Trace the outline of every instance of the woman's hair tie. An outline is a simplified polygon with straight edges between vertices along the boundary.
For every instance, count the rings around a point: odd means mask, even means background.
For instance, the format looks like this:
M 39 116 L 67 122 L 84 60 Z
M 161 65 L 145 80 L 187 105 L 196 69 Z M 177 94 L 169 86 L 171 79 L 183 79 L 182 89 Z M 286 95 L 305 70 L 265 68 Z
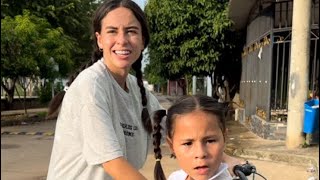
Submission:
M 69 86 L 65 86 L 63 90 L 66 92 L 68 90 Z

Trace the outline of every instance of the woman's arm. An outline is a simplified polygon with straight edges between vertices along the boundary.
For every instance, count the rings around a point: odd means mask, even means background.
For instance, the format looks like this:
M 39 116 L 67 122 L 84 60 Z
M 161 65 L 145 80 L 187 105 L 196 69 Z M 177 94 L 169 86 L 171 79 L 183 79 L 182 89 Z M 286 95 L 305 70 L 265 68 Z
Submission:
M 123 179 L 138 180 L 146 180 L 146 179 L 139 171 L 132 167 L 132 166 L 127 160 L 122 157 L 120 157 L 113 160 L 103 163 L 103 167 L 105 171 L 106 172 L 114 179 L 119 180 Z

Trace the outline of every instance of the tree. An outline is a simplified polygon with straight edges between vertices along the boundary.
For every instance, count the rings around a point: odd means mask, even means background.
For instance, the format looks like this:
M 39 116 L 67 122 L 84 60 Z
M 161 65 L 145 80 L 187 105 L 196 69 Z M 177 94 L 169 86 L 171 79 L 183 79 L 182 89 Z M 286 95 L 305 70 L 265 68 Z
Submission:
M 22 15 L 18 15 L 13 18 L 7 16 L 1 20 L 1 85 L 8 95 L 8 102 L 12 103 L 14 92 L 15 84 L 19 77 L 40 78 L 49 79 L 54 77 L 53 65 L 49 60 L 53 57 L 60 67 L 62 74 L 67 73 L 72 66 L 71 55 L 71 51 L 74 47 L 74 44 L 70 41 L 68 37 L 63 34 L 63 30 L 60 28 L 52 28 L 46 19 L 36 17 L 38 16 L 31 15 L 29 11 L 24 11 Z
M 149 25 L 151 34 L 151 38 L 149 47 L 150 67 L 146 69 L 146 74 L 158 75 L 163 78 L 170 79 L 175 79 L 183 77 L 187 75 L 198 75 L 203 76 L 210 75 L 216 70 L 217 64 L 221 61 L 228 61 L 239 57 L 234 57 L 233 51 L 235 47 L 235 34 L 231 33 L 231 27 L 232 23 L 228 18 L 227 11 L 228 1 L 216 1 L 206 0 L 190 1 L 164 0 L 160 1 L 154 0 L 149 0 L 146 6 L 145 10 Z
M 76 67 L 80 65 L 84 62 L 90 59 L 92 47 L 90 42 L 91 40 L 91 30 L 90 32 L 91 17 L 94 11 L 97 7 L 100 2 L 101 1 L 91 0 L 34 0 L 30 1 L 14 0 L 1 0 L 1 19 L 7 16 L 13 17 L 17 15 L 21 15 L 24 9 L 29 10 L 30 14 L 34 15 L 38 17 L 45 18 L 50 24 L 52 28 L 62 28 L 64 33 L 69 36 L 70 40 L 77 44 L 71 51 L 73 60 Z

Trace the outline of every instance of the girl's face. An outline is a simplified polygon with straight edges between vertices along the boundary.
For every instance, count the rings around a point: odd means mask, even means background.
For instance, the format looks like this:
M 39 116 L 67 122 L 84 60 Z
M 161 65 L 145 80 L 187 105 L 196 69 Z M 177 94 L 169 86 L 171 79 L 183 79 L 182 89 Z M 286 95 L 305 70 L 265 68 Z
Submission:
M 101 32 L 96 32 L 97 41 L 99 48 L 103 49 L 103 55 L 105 63 L 112 72 L 121 74 L 125 72 L 129 72 L 132 64 L 138 59 L 144 48 L 143 38 L 142 33 L 141 25 L 134 15 L 132 11 L 128 9 L 123 7 L 119 7 L 109 12 L 103 19 L 101 23 Z
M 174 126 L 172 139 L 167 138 L 168 143 L 171 149 L 175 155 L 179 165 L 185 172 L 189 175 L 187 179 L 203 180 L 207 180 L 215 174 L 219 167 L 222 161 L 222 157 L 224 149 L 225 142 L 224 141 L 224 135 L 219 125 L 219 121 L 216 115 L 197 110 L 190 113 L 176 116 Z

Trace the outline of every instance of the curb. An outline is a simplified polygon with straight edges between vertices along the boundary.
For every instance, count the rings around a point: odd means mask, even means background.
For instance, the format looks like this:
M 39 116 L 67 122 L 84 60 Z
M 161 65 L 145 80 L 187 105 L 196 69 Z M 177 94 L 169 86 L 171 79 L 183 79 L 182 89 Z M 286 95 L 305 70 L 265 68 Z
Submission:
M 54 132 L 15 132 L 5 131 L 0 133 L 2 134 L 0 135 L 37 135 L 50 136 L 54 136 Z
M 253 159 L 266 161 L 281 162 L 299 166 L 310 166 L 310 163 L 315 168 L 318 175 L 319 169 L 319 161 L 317 157 L 307 156 L 292 154 L 276 152 L 272 152 L 257 150 L 253 150 L 241 148 L 237 148 L 230 146 L 225 147 L 225 152 L 230 155 L 243 158 Z
M 33 123 L 38 122 L 45 121 L 45 118 L 44 117 L 34 116 L 32 117 L 19 119 L 9 120 L 1 120 L 1 127 L 9 126 L 13 126 L 20 125 L 23 123 Z

